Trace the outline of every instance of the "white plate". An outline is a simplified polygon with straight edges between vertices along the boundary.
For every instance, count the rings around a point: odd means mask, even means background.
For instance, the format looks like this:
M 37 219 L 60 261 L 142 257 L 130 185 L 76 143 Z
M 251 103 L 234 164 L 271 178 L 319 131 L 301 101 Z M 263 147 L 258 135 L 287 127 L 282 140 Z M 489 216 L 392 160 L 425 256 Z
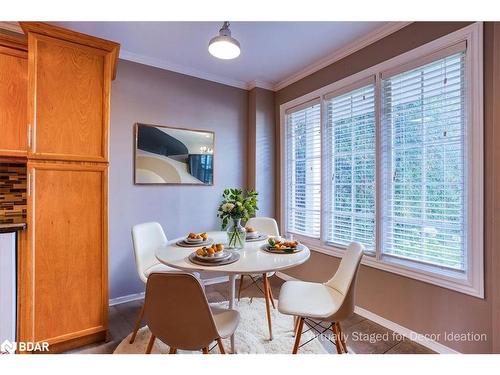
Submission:
M 259 236 L 259 232 L 255 231 L 253 232 L 247 232 L 246 237 L 249 238 L 257 238 Z
M 231 253 L 227 251 L 223 250 L 224 251 L 217 252 L 212 256 L 200 256 L 194 252 L 196 258 L 201 260 L 209 262 L 212 261 L 221 261 L 227 259 L 231 256 Z
M 264 241 L 268 239 L 268 235 L 264 234 L 260 234 L 260 235 L 254 238 L 248 237 L 246 238 L 246 242 L 251 242 Z
M 281 254 L 294 254 L 303 250 L 304 250 L 304 245 L 303 245 L 299 243 L 297 247 L 295 248 L 288 248 L 287 250 L 277 249 L 271 248 L 269 244 L 265 244 L 261 246 L 261 249 L 270 253 Z
M 185 242 L 190 243 L 200 243 L 204 242 L 204 239 L 203 238 L 199 239 L 193 239 L 186 237 L 185 240 Z

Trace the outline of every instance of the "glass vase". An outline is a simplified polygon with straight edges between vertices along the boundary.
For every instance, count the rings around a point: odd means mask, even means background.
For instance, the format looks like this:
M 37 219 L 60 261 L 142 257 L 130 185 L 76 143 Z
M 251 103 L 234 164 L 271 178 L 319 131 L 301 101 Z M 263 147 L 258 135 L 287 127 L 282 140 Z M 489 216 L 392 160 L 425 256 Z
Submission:
M 228 242 L 228 247 L 234 249 L 241 249 L 244 247 L 246 239 L 246 230 L 241 224 L 241 219 L 233 219 L 233 222 L 227 230 Z

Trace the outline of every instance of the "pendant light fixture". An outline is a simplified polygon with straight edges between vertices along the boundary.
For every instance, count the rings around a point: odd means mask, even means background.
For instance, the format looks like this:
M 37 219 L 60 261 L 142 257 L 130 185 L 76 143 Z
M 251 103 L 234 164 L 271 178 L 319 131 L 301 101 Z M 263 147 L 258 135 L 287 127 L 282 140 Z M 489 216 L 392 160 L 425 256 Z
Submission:
M 222 27 L 219 31 L 219 35 L 211 39 L 209 43 L 208 49 L 211 55 L 218 58 L 223 59 L 234 59 L 240 55 L 240 46 L 239 42 L 235 39 L 231 37 L 231 32 L 229 28 L 229 22 L 225 21 Z

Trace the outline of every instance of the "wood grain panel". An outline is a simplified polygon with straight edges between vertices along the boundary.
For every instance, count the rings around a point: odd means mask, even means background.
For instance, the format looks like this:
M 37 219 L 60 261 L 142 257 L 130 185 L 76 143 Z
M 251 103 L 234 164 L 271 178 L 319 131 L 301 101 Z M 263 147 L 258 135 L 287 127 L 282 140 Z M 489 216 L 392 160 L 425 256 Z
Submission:
M 55 344 L 107 330 L 107 166 L 102 164 L 96 165 L 87 165 L 67 163 L 38 163 L 28 162 L 28 170 L 31 176 L 31 190 L 29 200 L 29 224 L 30 235 L 28 241 L 33 253 L 33 314 L 34 340 Z
M 9 156 L 26 156 L 27 146 L 26 138 L 27 136 L 26 127 L 27 105 L 27 74 L 28 70 L 27 59 L 27 53 L 21 50 L 9 48 L 0 45 L 0 134 L 0 155 Z
M 28 34 L 30 60 L 29 69 L 29 114 L 32 119 L 33 129 L 32 146 L 28 156 L 34 158 L 72 160 L 107 161 L 107 136 L 109 116 L 108 112 L 110 71 L 107 53 L 101 50 L 36 34 Z
M 26 230 L 18 232 L 17 267 L 17 281 L 18 285 L 17 294 L 17 341 L 33 342 L 33 307 L 33 296 L 32 279 L 33 275 L 32 270 L 32 249 L 28 247 L 29 225 Z
M 119 54 L 120 46 L 118 43 L 104 39 L 70 30 L 53 25 L 41 22 L 19 22 L 20 26 L 26 34 L 31 33 L 35 33 L 41 35 L 45 35 L 68 41 L 95 48 L 108 52 L 110 56 L 110 65 L 112 73 L 111 79 L 113 80 L 116 78 L 117 62 Z

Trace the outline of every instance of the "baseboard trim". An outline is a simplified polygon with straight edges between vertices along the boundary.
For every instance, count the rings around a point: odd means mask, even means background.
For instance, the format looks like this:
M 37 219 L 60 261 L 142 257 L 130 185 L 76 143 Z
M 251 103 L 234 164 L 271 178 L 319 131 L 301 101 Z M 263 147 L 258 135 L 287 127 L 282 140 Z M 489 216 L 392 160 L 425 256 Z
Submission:
M 440 354 L 459 354 L 461 353 L 440 343 L 424 336 L 412 330 L 387 319 L 361 307 L 355 306 L 354 312 L 361 316 L 385 327 L 419 344 Z
M 131 294 L 114 298 L 109 300 L 109 306 L 113 306 L 133 301 L 144 299 L 145 292 Z M 203 281 L 204 285 L 210 285 L 222 283 L 229 281 L 229 276 L 223 276 L 219 277 L 205 279 Z
M 140 293 L 131 294 L 123 296 L 122 296 L 115 298 L 109 300 L 109 306 L 113 306 L 133 301 L 143 299 L 145 295 L 145 291 Z
M 210 285 L 222 283 L 230 281 L 228 276 L 221 276 L 219 277 L 218 277 L 206 279 L 203 280 L 204 285 Z
M 359 306 L 355 306 L 355 313 L 397 333 L 415 342 L 415 337 L 419 337 L 418 343 L 423 346 L 440 354 L 459 354 L 461 353 L 440 343 L 424 336 L 412 330 L 387 319 Z M 297 279 L 281 272 L 277 272 L 276 276 L 286 281 L 297 280 Z
M 288 281 L 299 280 L 295 278 L 279 271 L 277 273 L 276 271 L 276 276 L 285 281 Z

